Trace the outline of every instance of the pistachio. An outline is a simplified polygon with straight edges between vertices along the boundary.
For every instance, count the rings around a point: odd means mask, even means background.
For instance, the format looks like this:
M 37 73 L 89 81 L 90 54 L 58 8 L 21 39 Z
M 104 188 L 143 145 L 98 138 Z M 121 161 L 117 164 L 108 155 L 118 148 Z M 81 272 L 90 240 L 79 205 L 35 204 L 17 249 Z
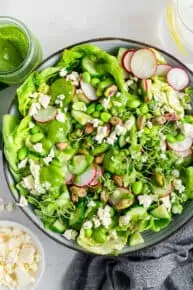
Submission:
M 123 177 L 118 175 L 114 175 L 113 178 L 114 181 L 117 186 L 122 187 L 123 185 Z
M 142 115 L 143 116 L 139 116 L 137 119 L 137 126 L 139 130 L 142 130 L 145 126 L 146 120 L 146 116 Z
M 106 190 L 103 190 L 100 195 L 100 200 L 106 203 L 108 201 L 109 197 L 109 196 Z
M 121 199 L 115 206 L 118 210 L 122 210 L 129 207 L 133 204 L 133 199 Z
M 58 142 L 60 143 L 56 143 L 56 145 L 57 149 L 61 151 L 65 149 L 68 145 L 69 144 L 62 142 Z
M 104 154 L 102 154 L 95 157 L 95 163 L 97 164 L 101 164 L 102 163 L 104 158 Z
M 105 90 L 104 94 L 106 97 L 110 97 L 115 95 L 117 93 L 118 89 L 116 85 L 112 85 L 110 86 Z
M 77 186 L 71 186 L 70 188 L 72 201 L 75 202 L 77 202 L 80 196 L 81 197 L 85 197 L 87 194 L 87 192 L 85 188 L 75 187 Z
M 158 186 L 163 187 L 164 185 L 164 177 L 161 173 L 157 172 L 155 172 L 155 179 L 158 185 Z
M 123 122 L 119 117 L 113 116 L 110 121 L 111 125 L 115 126 L 116 125 L 122 125 L 123 123 Z
M 153 117 L 152 119 L 152 123 L 158 125 L 162 125 L 166 122 L 166 118 L 164 116 L 160 116 L 158 117 Z
M 92 133 L 94 131 L 94 127 L 93 124 L 89 123 L 87 124 L 86 125 L 85 130 L 85 134 L 89 134 L 88 135 Z

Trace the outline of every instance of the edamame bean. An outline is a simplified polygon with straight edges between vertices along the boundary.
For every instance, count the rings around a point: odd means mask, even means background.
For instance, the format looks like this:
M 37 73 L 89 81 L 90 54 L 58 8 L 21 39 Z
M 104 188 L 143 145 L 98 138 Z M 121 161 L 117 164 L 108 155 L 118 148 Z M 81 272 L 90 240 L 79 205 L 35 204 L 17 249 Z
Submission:
M 135 181 L 137 182 L 133 183 L 132 188 L 133 193 L 137 195 L 141 193 L 143 188 L 143 184 L 142 181 Z
M 138 107 L 139 107 L 139 106 L 141 103 L 139 100 L 135 99 L 131 100 L 128 102 L 128 107 L 132 109 L 134 109 Z
M 25 159 L 27 155 L 27 148 L 24 147 L 22 148 L 18 151 L 18 159 L 21 160 Z
M 36 143 L 40 141 L 44 138 L 44 135 L 41 133 L 35 133 L 37 134 L 33 134 L 31 137 L 31 141 L 32 143 Z
M 169 141 L 171 143 L 175 143 L 176 141 L 175 137 L 169 134 L 167 134 L 166 137 L 167 141 Z
M 89 238 L 92 236 L 92 231 L 93 233 L 92 229 L 85 229 L 85 235 L 88 239 Z
M 99 118 L 100 114 L 100 113 L 96 111 L 91 115 L 95 118 Z
M 82 75 L 83 81 L 87 83 L 90 83 L 91 79 L 91 77 L 89 73 L 88 72 L 84 72 Z
M 102 113 L 101 113 L 100 117 L 103 122 L 108 122 L 111 118 L 111 114 L 107 113 L 108 112 L 104 112 Z
M 100 79 L 96 78 L 92 78 L 91 81 L 92 86 L 96 87 L 99 83 L 100 81 Z
M 88 113 L 86 114 L 90 114 L 89 115 L 95 112 L 95 103 L 93 103 L 89 105 L 86 112 Z
M 103 108 L 102 104 L 97 104 L 96 108 L 96 112 L 97 110 L 98 112 L 103 110 Z
M 177 134 L 176 138 L 175 136 L 176 141 L 182 141 L 186 138 L 185 137 L 183 134 L 179 133 L 180 134 Z
M 34 134 L 39 132 L 39 128 L 36 126 L 35 126 L 31 129 L 31 133 Z
M 107 238 L 106 234 L 106 230 L 104 228 L 100 227 L 96 229 L 93 231 L 93 232 L 92 236 L 95 241 L 99 243 L 103 243 L 105 242 Z

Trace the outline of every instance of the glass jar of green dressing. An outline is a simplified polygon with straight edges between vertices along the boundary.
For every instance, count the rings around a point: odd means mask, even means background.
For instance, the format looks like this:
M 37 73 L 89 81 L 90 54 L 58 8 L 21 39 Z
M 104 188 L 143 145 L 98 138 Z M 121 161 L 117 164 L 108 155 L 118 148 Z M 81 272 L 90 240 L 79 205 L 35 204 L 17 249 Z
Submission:
M 9 17 L 0 17 L 0 82 L 8 84 L 16 84 L 22 82 L 30 73 L 42 60 L 42 50 L 40 45 L 37 39 L 25 25 L 21 22 L 13 18 Z

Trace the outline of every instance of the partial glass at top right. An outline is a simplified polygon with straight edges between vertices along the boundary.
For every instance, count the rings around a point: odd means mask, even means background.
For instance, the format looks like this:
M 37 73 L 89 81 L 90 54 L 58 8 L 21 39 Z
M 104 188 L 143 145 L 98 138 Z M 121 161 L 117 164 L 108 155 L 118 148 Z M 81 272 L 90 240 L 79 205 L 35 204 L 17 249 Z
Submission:
M 193 69 L 193 0 L 170 0 L 162 13 L 161 18 L 159 22 L 159 37 L 162 44 L 163 49 L 167 51 L 175 56 L 180 59 L 191 68 Z

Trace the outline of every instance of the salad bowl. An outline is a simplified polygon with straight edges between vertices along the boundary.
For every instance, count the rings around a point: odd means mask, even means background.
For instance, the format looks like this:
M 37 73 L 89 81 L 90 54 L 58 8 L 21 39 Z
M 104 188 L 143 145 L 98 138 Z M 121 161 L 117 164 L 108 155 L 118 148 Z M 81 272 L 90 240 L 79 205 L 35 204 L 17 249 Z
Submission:
M 167 227 L 157 232 L 147 231 L 143 232 L 143 236 L 144 242 L 133 246 L 125 246 L 117 255 L 125 255 L 132 252 L 149 247 L 158 243 L 162 241 L 174 233 L 182 227 L 193 215 L 193 201 L 187 201 L 184 207 L 184 211 L 179 215 L 175 215 L 172 220 Z M 121 48 L 134 49 L 132 48 L 138 49 L 148 47 L 151 45 L 127 39 L 117 38 L 98 38 L 75 44 L 66 48 L 71 48 L 77 45 L 87 43 L 98 46 L 100 48 L 112 54 L 116 54 L 118 48 L 123 47 Z M 71 240 L 65 239 L 63 235 L 60 235 L 44 227 L 39 217 L 35 214 L 30 205 L 25 206 L 21 206 L 21 209 L 32 222 L 42 231 L 53 240 L 60 244 L 77 251 L 86 252 L 91 252 L 77 244 Z M 168 64 L 174 67 L 178 67 L 182 68 L 186 71 L 190 81 L 189 85 L 193 84 L 193 74 L 187 67 L 174 57 L 166 52 L 163 51 L 158 48 L 151 46 L 153 48 L 160 52 L 165 59 Z M 5 157 L 4 155 L 4 171 L 7 182 L 12 195 L 15 201 L 19 203 L 19 195 L 17 191 L 13 186 L 14 180 Z M 64 49 L 61 49 L 43 61 L 39 67 L 38 65 L 37 71 L 41 71 L 46 68 L 54 66 L 59 60 Z M 9 110 L 9 114 L 18 115 L 18 107 L 17 102 L 14 98 Z

